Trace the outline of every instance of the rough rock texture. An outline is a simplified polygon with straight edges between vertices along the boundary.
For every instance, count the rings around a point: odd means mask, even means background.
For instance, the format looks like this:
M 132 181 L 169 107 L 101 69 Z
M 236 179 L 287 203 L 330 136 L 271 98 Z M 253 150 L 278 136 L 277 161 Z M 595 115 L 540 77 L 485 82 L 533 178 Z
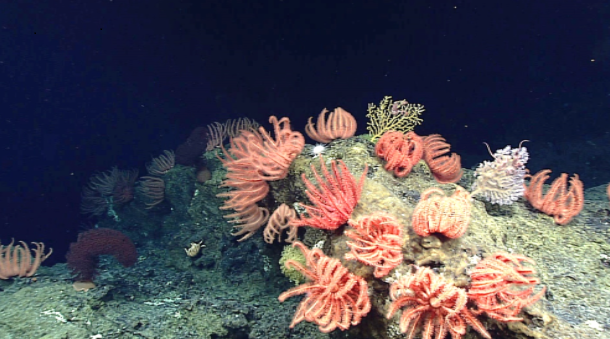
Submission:
M 383 169 L 383 162 L 373 156 L 372 145 L 362 138 L 332 142 L 324 156 L 327 162 L 332 158 L 343 159 L 356 177 L 360 175 L 365 163 L 370 166 L 360 202 L 353 213 L 352 218 L 378 211 L 391 212 L 404 226 L 403 252 L 405 256 L 404 265 L 430 266 L 458 286 L 466 287 L 469 282 L 468 273 L 482 257 L 498 251 L 523 254 L 535 260 L 539 278 L 548 289 L 543 300 L 525 310 L 523 322 L 505 324 L 480 316 L 494 338 L 609 338 L 610 322 L 610 286 L 609 203 L 605 200 L 586 202 L 584 211 L 566 226 L 555 225 L 552 218 L 534 209 L 523 198 L 509 206 L 492 205 L 478 200 L 473 200 L 472 220 L 467 232 L 463 237 L 453 240 L 440 236 L 420 237 L 413 232 L 410 226 L 411 215 L 422 191 L 430 187 L 439 187 L 449 194 L 455 189 L 455 184 L 438 184 L 433 178 L 424 162 L 420 162 L 406 178 L 398 179 Z M 400 338 L 396 330 L 397 324 L 384 318 L 389 301 L 387 295 L 388 283 L 372 278 L 372 269 L 356 262 L 341 260 L 352 272 L 368 278 L 375 310 L 357 327 L 351 330 L 352 334 L 368 334 L 380 338 Z M 329 235 L 323 249 L 331 256 L 341 258 L 348 250 L 341 228 Z M 318 159 L 305 159 L 301 156 L 297 159 L 294 172 L 309 172 L 310 163 L 317 167 Z M 473 172 L 468 169 L 458 185 L 469 189 L 473 180 Z M 586 196 L 601 199 L 601 194 L 593 196 L 587 192 Z M 474 331 L 468 335 L 479 337 Z M 289 186 L 300 187 L 298 183 Z M 399 267 L 396 272 L 406 269 Z
M 328 255 L 340 258 L 351 271 L 368 279 L 373 308 L 361 324 L 344 332 L 320 333 L 315 325 L 304 322 L 289 330 L 299 297 L 279 304 L 276 296 L 294 285 L 281 273 L 278 263 L 283 244 L 265 244 L 262 239 L 262 230 L 246 241 L 238 243 L 218 206 L 223 202 L 215 195 L 224 190 L 218 187 L 225 172 L 212 151 L 204 155 L 213 177 L 204 183 L 195 183 L 194 168 L 177 167 L 167 177 L 166 203 L 147 211 L 137 201 L 118 211 L 121 220 L 103 219 L 98 226 L 120 229 L 131 237 L 138 249 L 138 261 L 133 267 L 124 268 L 110 258 L 102 258 L 96 290 L 77 292 L 71 286 L 72 280 L 65 264 L 41 268 L 35 278 L 0 281 L 0 338 L 8 338 L 368 338 L 405 338 L 399 333 L 396 319 L 386 320 L 389 279 L 377 279 L 372 276 L 372 269 L 356 262 L 341 259 L 347 250 L 344 226 L 333 232 L 303 228 L 298 235 L 310 247 L 323 241 L 322 249 Z M 343 159 L 355 176 L 359 177 L 366 163 L 369 167 L 362 195 L 353 217 L 381 211 L 393 214 L 404 226 L 403 253 L 406 261 L 389 275 L 406 271 L 409 265 L 428 266 L 460 286 L 469 285 L 468 271 L 486 254 L 502 251 L 524 254 L 537 262 L 538 275 L 548 290 L 542 300 L 524 311 L 524 322 L 507 324 L 479 317 L 494 338 L 610 338 L 610 250 L 609 239 L 610 207 L 600 187 L 586 191 L 585 210 L 566 226 L 556 226 L 551 218 L 537 211 L 521 199 L 511 206 L 497 207 L 474 199 L 471 225 L 462 238 L 451 240 L 439 236 L 419 237 L 410 229 L 410 218 L 421 192 L 430 187 L 439 187 L 447 193 L 453 192 L 455 184 L 441 185 L 435 182 L 424 163 L 420 162 L 406 178 L 398 179 L 384 170 L 382 162 L 373 155 L 373 145 L 362 136 L 331 142 L 323 156 L 325 160 Z M 309 156 L 308 147 L 294 162 L 286 179 L 271 183 L 271 194 L 260 203 L 273 211 L 281 203 L 307 202 L 301 177 L 302 172 L 311 178 L 310 164 L 319 167 L 319 159 Z M 205 246 L 195 257 L 188 257 L 184 250 L 190 243 L 202 241 Z M 469 190 L 472 180 L 472 171 L 467 170 L 459 185 Z M 480 338 L 478 334 L 470 330 L 464 338 Z

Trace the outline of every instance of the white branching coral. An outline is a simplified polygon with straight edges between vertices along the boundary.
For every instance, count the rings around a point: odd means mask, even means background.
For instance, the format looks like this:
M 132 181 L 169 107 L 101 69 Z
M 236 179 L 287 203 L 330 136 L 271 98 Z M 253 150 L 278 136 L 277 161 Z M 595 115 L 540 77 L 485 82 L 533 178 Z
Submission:
M 479 165 L 475 172 L 476 179 L 472 186 L 472 196 L 479 194 L 492 204 L 508 205 L 511 204 L 524 194 L 524 180 L 526 173 L 525 165 L 529 158 L 529 155 L 526 148 L 522 146 L 523 140 L 518 148 L 512 149 L 509 145 L 493 154 L 486 143 L 488 151 L 494 157 L 494 161 L 485 161 Z

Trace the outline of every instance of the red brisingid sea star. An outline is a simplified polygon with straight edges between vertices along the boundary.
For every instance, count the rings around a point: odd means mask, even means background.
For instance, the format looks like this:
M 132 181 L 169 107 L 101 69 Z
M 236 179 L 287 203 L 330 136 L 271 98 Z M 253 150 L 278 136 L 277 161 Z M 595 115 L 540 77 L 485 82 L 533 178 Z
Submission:
M 391 318 L 400 308 L 404 308 L 399 323 L 400 331 L 407 334 L 407 339 L 413 339 L 416 333 L 421 329 L 423 339 L 435 338 L 440 339 L 444 338 L 449 331 L 454 339 L 460 339 L 466 332 L 467 323 L 471 326 L 485 338 L 492 339 L 484 327 L 466 307 L 467 299 L 466 291 L 448 282 L 441 276 L 435 274 L 430 268 L 425 267 L 420 269 L 412 275 L 404 276 L 390 286 L 390 296 L 393 301 L 389 309 L 387 317 Z
M 309 217 L 294 218 L 291 222 L 292 225 L 299 226 L 308 226 L 328 230 L 334 230 L 346 223 L 357 204 L 360 197 L 364 181 L 368 168 L 366 165 L 359 181 L 354 178 L 343 161 L 331 161 L 331 173 L 327 168 L 322 157 L 320 157 L 320 164 L 322 176 L 318 173 L 312 165 L 312 171 L 319 187 L 317 187 L 303 175 L 302 178 L 307 188 L 306 194 L 314 206 L 302 205 Z
M 349 220 L 349 225 L 355 229 L 345 231 L 345 235 L 351 239 L 347 244 L 351 251 L 344 256 L 348 260 L 357 260 L 367 265 L 375 266 L 374 275 L 377 279 L 386 275 L 394 268 L 402 262 L 403 256 L 401 247 L 402 237 L 402 227 L 394 217 L 385 213 L 378 212 L 368 216 L 362 217 L 355 221 Z
M 544 287 L 537 293 L 533 295 L 535 286 L 541 281 L 533 275 L 537 272 L 531 267 L 523 266 L 524 261 L 533 265 L 533 260 L 521 255 L 504 253 L 496 253 L 479 262 L 471 273 L 471 286 L 468 291 L 468 298 L 474 302 L 477 308 L 472 311 L 476 314 L 484 313 L 491 318 L 504 322 L 520 321 L 523 319 L 516 316 L 525 307 L 531 305 L 541 298 L 545 291 Z
M 317 324 L 321 332 L 328 333 L 336 329 L 346 330 L 351 325 L 358 325 L 360 321 L 371 309 L 371 304 L 369 299 L 367 282 L 362 278 L 351 273 L 342 265 L 338 259 L 327 257 L 318 247 L 310 250 L 300 242 L 296 242 L 292 245 L 299 248 L 306 258 L 305 266 L 293 260 L 288 260 L 285 264 L 287 268 L 297 269 L 310 281 L 285 291 L 278 298 L 280 303 L 295 295 L 306 294 L 300 303 L 290 326 L 292 328 L 301 321 L 305 320 Z

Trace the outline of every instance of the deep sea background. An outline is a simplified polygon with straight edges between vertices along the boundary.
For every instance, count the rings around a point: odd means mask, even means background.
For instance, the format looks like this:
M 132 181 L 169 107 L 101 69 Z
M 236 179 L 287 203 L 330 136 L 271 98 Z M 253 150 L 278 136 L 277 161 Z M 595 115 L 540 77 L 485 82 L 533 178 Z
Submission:
M 44 264 L 65 261 L 64 254 L 82 226 L 96 222 L 79 214 L 80 194 L 90 175 L 117 166 L 122 169 L 138 168 L 143 175 L 145 163 L 165 149 L 175 149 L 195 127 L 230 118 L 250 117 L 267 127 L 268 115 L 289 116 L 295 129 L 302 131 L 308 117 L 315 116 L 324 108 L 343 107 L 359 120 L 358 134 L 366 133 L 366 104 L 377 103 L 386 95 L 425 105 L 424 123 L 415 130 L 420 134 L 441 133 L 452 145 L 452 150 L 462 155 L 463 167 L 470 168 L 490 158 L 482 142 L 488 142 L 493 150 L 528 139 L 533 173 L 547 167 L 559 172 L 578 173 L 587 188 L 610 182 L 610 4 L 606 1 L 298 1 L 290 0 L 158 1 L 152 0 L 14 1 L 0 3 L 0 238 L 4 244 L 11 240 L 43 241 L 56 252 Z

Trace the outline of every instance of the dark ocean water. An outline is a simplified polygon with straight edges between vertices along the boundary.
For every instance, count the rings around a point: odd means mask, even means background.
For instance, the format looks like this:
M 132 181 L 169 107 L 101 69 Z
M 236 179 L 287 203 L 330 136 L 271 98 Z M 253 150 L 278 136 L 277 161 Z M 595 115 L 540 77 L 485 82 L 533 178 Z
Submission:
M 422 124 L 414 129 L 419 135 L 442 134 L 462 160 L 462 168 L 473 169 L 484 160 L 491 160 L 484 142 L 494 151 L 527 140 L 530 173 L 549 168 L 552 180 L 562 173 L 578 174 L 584 185 L 587 202 L 608 201 L 604 193 L 610 178 L 610 5 L 603 1 L 515 1 L 503 4 L 486 1 L 354 1 L 344 2 L 276 0 L 264 1 L 63 1 L 54 1 L 12 1 L 0 5 L 0 134 L 1 148 L 0 213 L 0 241 L 41 241 L 54 250 L 43 266 L 65 263 L 70 243 L 75 242 L 79 232 L 101 226 L 112 227 L 115 216 L 81 214 L 81 197 L 92 176 L 116 168 L 146 174 L 146 164 L 165 150 L 177 150 L 188 142 L 185 165 L 164 189 L 175 197 L 171 204 L 148 210 L 128 204 L 119 210 L 120 227 L 133 238 L 139 255 L 156 250 L 155 256 L 173 258 L 197 238 L 187 232 L 201 232 L 196 226 L 207 225 L 217 256 L 206 256 L 193 264 L 166 264 L 174 270 L 164 275 L 196 280 L 199 286 L 208 278 L 215 285 L 234 275 L 233 284 L 248 284 L 248 274 L 253 274 L 269 308 L 273 310 L 276 290 L 291 286 L 281 274 L 267 276 L 250 266 L 264 262 L 263 256 L 280 256 L 281 248 L 267 248 L 261 239 L 237 243 L 229 225 L 211 225 L 219 215 L 216 186 L 198 203 L 211 208 L 193 217 L 197 175 L 219 185 L 224 173 L 214 154 L 201 159 L 208 136 L 192 132 L 213 123 L 248 117 L 269 129 L 268 116 L 289 117 L 293 130 L 304 133 L 308 117 L 316 117 L 323 108 L 344 107 L 358 121 L 357 135 L 366 134 L 367 107 L 387 96 L 425 105 Z M 582 223 L 601 228 L 609 213 L 601 208 Z M 64 266 L 49 268 L 58 279 L 71 280 Z M 290 318 L 264 324 L 260 333 L 267 333 L 269 326 L 288 326 Z M 247 322 L 257 318 L 256 304 L 248 302 Z M 130 183 L 121 193 L 141 204 Z M 238 324 L 228 337 L 247 337 Z M 198 289 L 186 286 L 181 291 L 194 299 Z M 270 195 L 263 203 L 271 205 L 285 197 Z M 233 296 L 228 296 L 219 307 L 230 310 Z M 189 277 L 193 269 L 216 272 Z M 298 196 L 303 193 L 293 187 L 288 195 Z M 140 266 L 138 277 L 146 276 L 145 266 Z M 211 308 L 215 300 L 198 301 Z M 405 199 L 419 192 L 404 193 Z

